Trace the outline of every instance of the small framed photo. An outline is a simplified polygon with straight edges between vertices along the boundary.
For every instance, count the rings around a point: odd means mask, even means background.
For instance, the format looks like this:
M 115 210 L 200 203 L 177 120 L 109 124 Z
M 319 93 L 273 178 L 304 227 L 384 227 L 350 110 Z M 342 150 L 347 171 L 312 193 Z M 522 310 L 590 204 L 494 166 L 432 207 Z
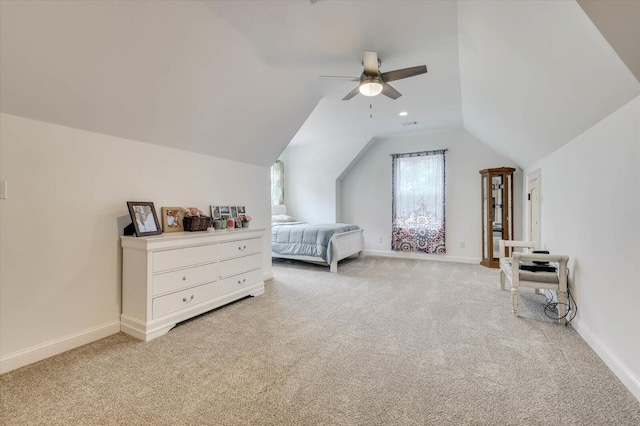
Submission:
M 231 206 L 230 209 L 230 217 L 235 218 L 238 216 L 237 209 L 237 207 L 235 206 Z
M 246 213 L 245 206 L 237 206 L 237 211 L 238 215 L 245 215 Z
M 137 237 L 162 234 L 162 231 L 153 202 L 142 202 L 128 201 L 127 204 L 131 218 L 135 231 Z
M 230 207 L 228 206 L 221 206 L 223 205 L 219 206 L 221 218 L 226 217 L 224 216 L 229 217 L 230 213 Z
M 180 232 L 184 231 L 183 224 L 183 214 L 182 210 L 178 207 L 162 207 L 161 211 L 162 213 L 162 228 L 164 233 L 173 232 Z
M 217 206 L 211 205 L 211 215 L 213 220 L 219 220 L 221 219 L 221 215 L 220 206 Z

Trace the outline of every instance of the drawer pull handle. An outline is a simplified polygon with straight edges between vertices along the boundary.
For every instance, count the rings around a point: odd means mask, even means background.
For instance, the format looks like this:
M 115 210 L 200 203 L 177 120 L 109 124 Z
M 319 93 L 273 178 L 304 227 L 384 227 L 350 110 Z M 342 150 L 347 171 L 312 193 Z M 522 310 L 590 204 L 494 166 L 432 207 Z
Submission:
M 244 284 L 246 282 L 246 278 L 242 279 L 244 280 L 238 280 L 238 282 L 236 283 L 240 284 Z
M 189 302 L 193 300 L 194 299 L 194 295 L 191 295 L 189 299 L 188 300 L 185 296 L 183 299 L 183 302 Z
M 183 276 L 182 280 L 185 281 L 186 281 L 187 277 L 185 276 Z
M 239 245 L 238 250 L 242 251 L 246 250 L 247 247 L 246 246 L 245 244 L 243 247 L 240 247 Z

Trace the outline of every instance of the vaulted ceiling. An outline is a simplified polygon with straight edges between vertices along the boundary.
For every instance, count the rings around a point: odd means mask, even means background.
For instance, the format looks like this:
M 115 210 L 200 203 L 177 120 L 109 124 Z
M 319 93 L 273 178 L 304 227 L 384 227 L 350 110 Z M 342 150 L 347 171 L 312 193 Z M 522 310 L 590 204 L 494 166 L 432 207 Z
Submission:
M 0 111 L 111 135 L 188 150 L 258 165 L 270 165 L 289 144 L 323 144 L 328 147 L 385 136 L 463 125 L 471 134 L 524 167 L 560 147 L 640 94 L 640 83 L 576 2 L 502 1 L 320 1 L 312 5 L 310 1 L 5 1 L 0 2 Z M 382 72 L 426 63 L 429 73 L 392 83 L 404 95 L 395 101 L 381 96 L 340 101 L 355 83 L 318 79 L 319 75 L 360 75 L 363 50 L 378 51 Z M 397 113 L 404 110 L 410 114 L 402 119 Z

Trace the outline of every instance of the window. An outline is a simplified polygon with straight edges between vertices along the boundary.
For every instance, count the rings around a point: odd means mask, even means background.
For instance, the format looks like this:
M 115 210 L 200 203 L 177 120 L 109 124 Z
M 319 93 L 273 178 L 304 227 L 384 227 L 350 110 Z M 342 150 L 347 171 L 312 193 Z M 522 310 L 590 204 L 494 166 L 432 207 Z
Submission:
M 392 251 L 413 251 L 442 254 L 446 253 L 445 240 L 445 150 L 401 154 L 392 154 L 392 194 L 393 198 L 392 213 Z
M 271 168 L 271 201 L 272 205 L 279 205 L 284 204 L 284 166 L 281 160 L 277 160 Z

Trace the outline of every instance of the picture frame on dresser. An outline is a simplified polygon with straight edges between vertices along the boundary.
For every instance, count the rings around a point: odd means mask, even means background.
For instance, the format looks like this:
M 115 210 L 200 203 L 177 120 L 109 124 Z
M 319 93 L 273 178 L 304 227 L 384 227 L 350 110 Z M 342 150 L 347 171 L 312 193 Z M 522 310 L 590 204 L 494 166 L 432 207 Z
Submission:
M 211 215 L 213 220 L 220 220 L 221 218 L 220 206 L 211 205 Z
M 235 206 L 231 206 L 230 209 L 230 217 L 232 218 L 236 218 L 238 216 L 237 211 L 237 207 Z
M 183 220 L 184 214 L 180 207 L 161 207 L 162 223 L 162 229 L 164 233 L 177 232 L 183 232 L 184 230 Z
M 225 205 L 220 205 L 219 207 L 220 211 L 221 219 L 226 219 L 230 217 L 230 208 L 228 205 L 224 206 Z
M 153 202 L 127 201 L 127 205 L 136 236 L 138 237 L 156 235 L 162 234 L 162 230 Z
M 245 206 L 237 206 L 237 211 L 238 215 L 245 215 L 246 213 L 246 211 Z

